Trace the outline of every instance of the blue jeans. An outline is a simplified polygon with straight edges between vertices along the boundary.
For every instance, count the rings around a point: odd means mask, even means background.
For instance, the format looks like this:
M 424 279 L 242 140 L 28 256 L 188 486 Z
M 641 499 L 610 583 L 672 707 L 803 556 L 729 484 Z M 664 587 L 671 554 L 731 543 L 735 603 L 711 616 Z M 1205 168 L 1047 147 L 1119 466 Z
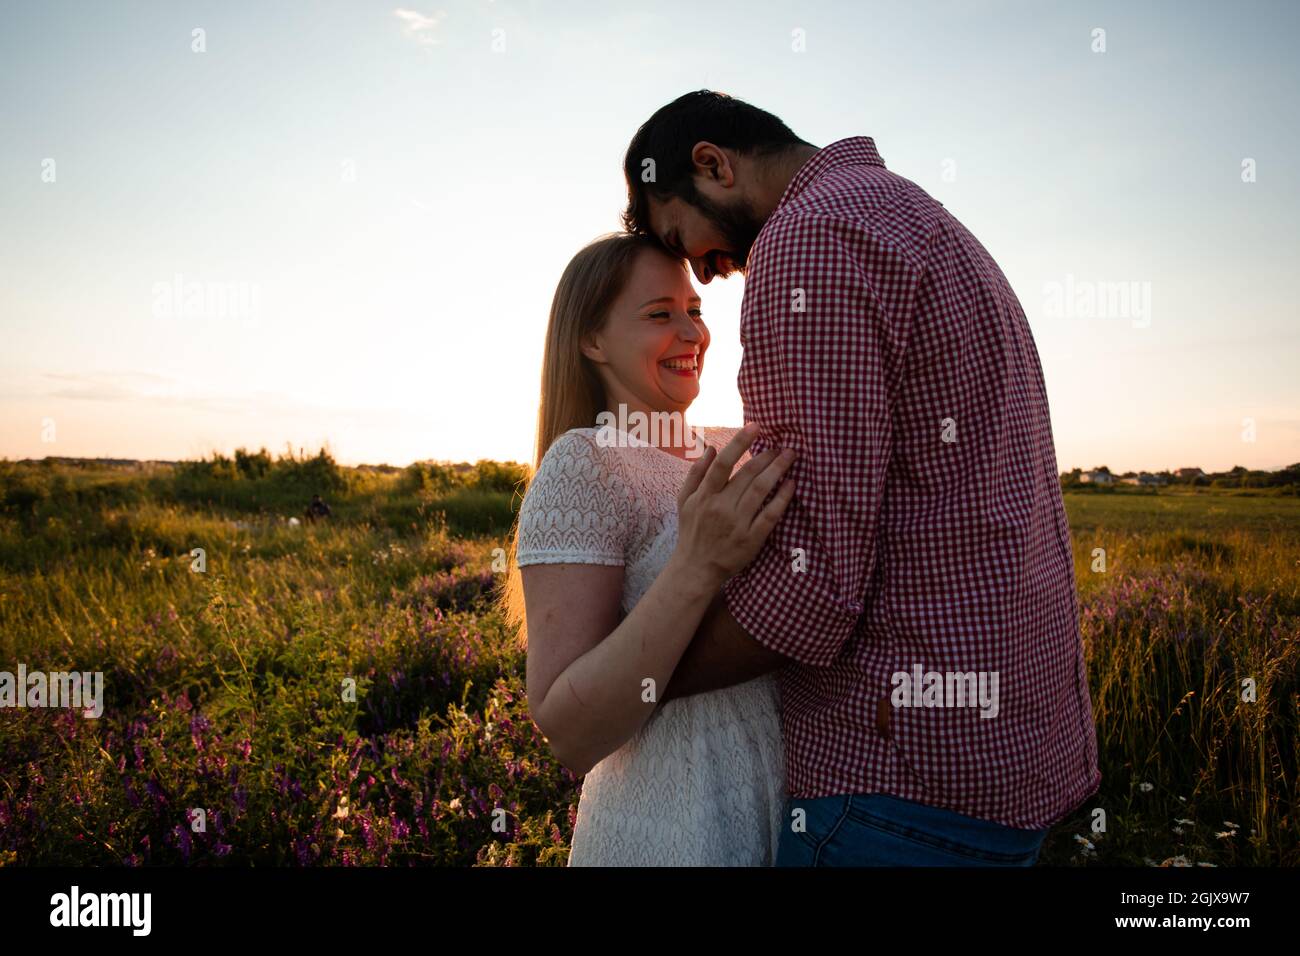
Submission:
M 871 793 L 812 798 L 790 798 L 786 805 L 785 824 L 779 844 L 776 866 L 1033 866 L 1048 830 L 1017 829 L 888 795 Z M 806 813 L 806 831 L 795 833 L 793 811 L 801 807 Z

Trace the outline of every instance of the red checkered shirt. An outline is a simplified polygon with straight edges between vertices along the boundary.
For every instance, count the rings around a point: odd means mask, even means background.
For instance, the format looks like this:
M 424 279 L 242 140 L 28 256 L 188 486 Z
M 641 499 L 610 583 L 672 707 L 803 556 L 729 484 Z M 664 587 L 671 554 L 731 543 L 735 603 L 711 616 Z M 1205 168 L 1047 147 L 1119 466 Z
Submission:
M 879 792 L 1019 828 L 1046 828 L 1071 811 L 1099 786 L 1095 731 L 1085 670 L 1069 531 L 1060 490 L 1044 380 L 1030 328 L 1009 283 L 987 251 L 943 206 L 915 184 L 886 170 L 870 138 L 854 137 L 825 146 L 799 169 L 752 247 L 746 274 L 740 333 L 744 352 L 738 380 L 746 417 L 763 428 L 753 452 L 769 445 L 798 449 L 795 499 L 755 562 L 724 586 L 729 611 L 752 638 L 797 662 L 780 671 L 788 789 L 794 798 Z M 915 692 L 894 676 L 919 674 Z

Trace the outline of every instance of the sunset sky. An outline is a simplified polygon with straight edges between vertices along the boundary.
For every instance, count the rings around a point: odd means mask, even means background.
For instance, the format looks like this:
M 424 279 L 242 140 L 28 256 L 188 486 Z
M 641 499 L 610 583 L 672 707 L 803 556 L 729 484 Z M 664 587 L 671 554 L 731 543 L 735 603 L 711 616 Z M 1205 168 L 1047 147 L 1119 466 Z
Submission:
M 888 167 L 932 193 L 980 239 L 1006 272 L 1031 323 L 1047 379 L 1060 468 L 1279 467 L 1300 460 L 1300 327 L 1294 276 L 1300 256 L 1298 7 L 1287 3 L 636 3 L 463 0 L 423 4 L 311 1 L 267 3 L 8 3 L 0 17 L 0 456 L 193 457 L 239 447 L 329 446 L 343 463 L 530 457 L 544 326 L 555 283 L 569 257 L 593 236 L 616 229 L 626 195 L 619 162 L 634 130 L 658 107 L 692 88 L 718 88 L 769 110 L 818 147 L 852 135 L 872 136 Z M 743 278 L 698 287 L 713 340 L 694 423 L 740 424 L 738 324 Z M 1109 284 L 1136 294 L 1123 315 L 1100 314 L 1085 298 Z

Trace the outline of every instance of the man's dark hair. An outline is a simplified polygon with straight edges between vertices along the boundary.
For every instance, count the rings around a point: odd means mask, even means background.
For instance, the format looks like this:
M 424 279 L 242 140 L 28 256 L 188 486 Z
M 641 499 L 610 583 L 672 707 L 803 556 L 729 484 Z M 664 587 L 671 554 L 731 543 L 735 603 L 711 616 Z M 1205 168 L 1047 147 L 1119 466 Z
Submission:
M 695 206 L 699 204 L 693 177 L 694 167 L 690 153 L 695 144 L 703 140 L 745 155 L 772 155 L 798 145 L 811 145 L 797 136 L 776 116 L 723 93 L 699 90 L 684 95 L 657 110 L 637 131 L 630 143 L 623 162 L 628 191 L 628 205 L 622 216 L 623 227 L 629 233 L 650 235 L 647 198 L 652 195 L 661 201 L 676 197 Z M 644 161 L 653 160 L 654 182 L 643 182 Z

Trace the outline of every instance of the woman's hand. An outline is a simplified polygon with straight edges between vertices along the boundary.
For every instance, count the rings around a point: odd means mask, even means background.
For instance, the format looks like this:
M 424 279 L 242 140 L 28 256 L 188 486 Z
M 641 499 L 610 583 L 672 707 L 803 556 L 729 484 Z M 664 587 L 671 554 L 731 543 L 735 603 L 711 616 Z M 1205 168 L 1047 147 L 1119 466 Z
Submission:
M 702 584 L 715 590 L 755 558 L 794 495 L 793 481 L 780 482 L 795 458 L 794 451 L 769 448 L 751 459 L 733 476 L 731 471 L 759 433 L 758 425 L 750 422 L 718 453 L 710 446 L 698 462 L 692 466 L 678 494 L 678 541 L 672 560 L 687 566 Z M 762 504 L 779 482 L 780 487 L 767 505 Z

